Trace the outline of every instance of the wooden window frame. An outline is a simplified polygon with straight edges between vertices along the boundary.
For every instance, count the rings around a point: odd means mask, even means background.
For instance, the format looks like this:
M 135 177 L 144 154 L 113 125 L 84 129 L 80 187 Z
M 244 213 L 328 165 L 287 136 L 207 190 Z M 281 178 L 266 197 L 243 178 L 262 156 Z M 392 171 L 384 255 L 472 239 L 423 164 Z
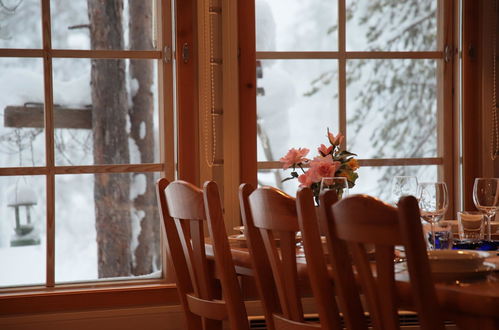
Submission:
M 42 175 L 46 177 L 47 211 L 46 209 L 47 245 L 46 279 L 45 285 L 10 287 L 0 289 L 0 316 L 104 308 L 111 308 L 178 304 L 177 292 L 167 271 L 160 279 L 143 280 L 139 279 L 91 281 L 72 284 L 55 284 L 55 275 L 54 251 L 55 245 L 55 176 L 66 174 L 124 173 L 149 172 L 159 172 L 164 176 L 171 179 L 175 178 L 174 154 L 175 150 L 174 129 L 174 108 L 174 101 L 173 90 L 178 92 L 181 88 L 174 89 L 173 72 L 173 65 L 178 65 L 179 61 L 172 58 L 172 35 L 174 27 L 171 23 L 172 11 L 175 10 L 177 28 L 191 19 L 185 9 L 187 2 L 179 1 L 174 9 L 172 0 L 154 0 L 159 17 L 157 29 L 157 50 L 85 50 L 51 49 L 51 36 L 50 0 L 41 0 L 42 28 L 42 49 L 0 49 L 0 57 L 18 57 L 39 58 L 43 60 L 44 80 L 44 127 L 46 155 L 45 166 L 25 167 L 8 167 L 0 168 L 0 176 Z M 52 62 L 53 58 L 117 59 L 139 59 L 158 60 L 158 92 L 160 139 L 159 143 L 160 157 L 159 163 L 62 166 L 55 165 L 54 145 L 54 112 L 52 94 Z M 176 82 L 179 86 L 186 85 L 186 81 L 193 82 L 193 77 L 178 69 Z M 169 270 L 165 253 L 162 257 L 162 270 Z M 165 240 L 162 236 L 162 247 Z
M 452 195 L 447 215 L 455 214 L 455 208 L 460 198 L 457 188 L 458 179 L 455 174 L 457 165 L 454 146 L 454 137 L 456 133 L 456 118 L 454 108 L 455 101 L 453 96 L 454 80 L 454 54 L 457 50 L 456 42 L 458 33 L 454 28 L 454 22 L 460 13 L 456 10 L 457 2 L 449 0 L 438 0 L 437 7 L 437 51 L 346 51 L 346 0 L 338 0 L 338 51 L 256 51 L 256 60 L 324 59 L 338 61 L 338 73 L 339 131 L 345 133 L 344 148 L 348 138 L 346 114 L 346 60 L 365 59 L 428 59 L 439 60 L 437 64 L 437 83 L 438 87 L 437 96 L 438 121 L 437 136 L 437 157 L 409 158 L 359 159 L 360 165 L 370 167 L 391 166 L 428 165 L 438 165 L 438 178 L 446 183 Z M 257 169 L 282 169 L 282 164 L 277 161 L 257 161 Z M 445 49 L 451 52 L 446 54 Z

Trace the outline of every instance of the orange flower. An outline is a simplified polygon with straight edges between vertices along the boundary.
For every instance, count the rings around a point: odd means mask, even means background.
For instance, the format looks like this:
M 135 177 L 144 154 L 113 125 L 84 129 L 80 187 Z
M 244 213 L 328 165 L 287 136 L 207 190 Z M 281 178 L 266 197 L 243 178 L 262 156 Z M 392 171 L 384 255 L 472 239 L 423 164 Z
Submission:
M 346 177 L 348 180 L 348 176 L 349 176 L 347 172 L 343 171 L 342 171 L 337 174 L 336 175 L 336 176 L 341 177 Z
M 360 167 L 357 160 L 353 158 L 351 158 L 347 163 L 347 164 L 351 169 L 353 171 L 357 170 Z

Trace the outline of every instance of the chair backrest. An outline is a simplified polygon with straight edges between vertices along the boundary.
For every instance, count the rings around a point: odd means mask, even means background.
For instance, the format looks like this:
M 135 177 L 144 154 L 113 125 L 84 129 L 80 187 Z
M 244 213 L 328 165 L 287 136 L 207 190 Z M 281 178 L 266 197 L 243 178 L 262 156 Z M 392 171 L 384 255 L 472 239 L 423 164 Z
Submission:
M 317 210 L 315 206 L 313 193 L 310 188 L 306 187 L 298 189 L 296 199 L 296 204 L 299 227 L 301 231 L 302 240 L 306 258 L 308 274 L 316 302 L 317 307 L 324 329 L 339 329 L 341 321 L 335 298 L 336 295 L 332 284 L 332 280 L 329 275 L 325 256 L 321 239 L 321 234 L 319 228 L 319 220 Z
M 365 195 L 356 195 L 345 198 L 334 204 L 328 203 L 329 191 L 321 196 L 321 205 L 325 214 L 324 223 L 334 269 L 340 269 L 334 275 L 339 287 L 340 305 L 344 311 L 346 318 L 358 318 L 362 313 L 356 305 L 349 305 L 347 300 L 358 295 L 358 289 L 353 285 L 355 278 L 351 265 L 354 265 L 369 308 L 373 327 L 377 329 L 387 330 L 399 328 L 397 313 L 398 304 L 395 284 L 394 251 L 395 246 L 400 245 L 405 247 L 414 300 L 422 328 L 427 329 L 444 329 L 443 322 L 439 310 L 424 243 L 417 200 L 410 196 L 402 198 L 397 209 L 375 198 Z M 375 267 L 370 261 L 370 254 L 374 255 Z
M 304 329 L 319 328 L 319 325 L 304 322 L 303 308 L 301 300 L 300 287 L 300 278 L 297 265 L 297 257 L 296 234 L 300 230 L 295 199 L 272 187 L 265 187 L 254 190 L 248 197 L 248 202 L 251 213 L 252 224 L 258 231 L 271 269 L 280 306 L 280 312 L 273 311 L 273 318 L 275 329 Z M 318 287 L 327 288 L 329 281 L 325 264 L 323 262 L 322 279 L 328 283 L 319 284 L 312 287 L 314 295 L 318 294 L 324 296 L 319 299 L 319 303 L 327 300 L 328 303 L 319 308 L 320 328 L 327 329 L 340 329 L 340 320 L 332 289 L 329 285 L 329 291 L 315 292 Z M 252 251 L 252 257 L 260 252 Z M 315 233 L 319 236 L 317 227 Z M 321 277 L 314 273 L 317 279 Z M 251 227 L 245 230 L 253 230 Z M 254 266 L 258 268 L 256 261 Z M 317 248 L 322 250 L 321 245 Z
M 268 259 L 266 253 L 262 237 L 258 229 L 254 225 L 249 203 L 249 196 L 255 189 L 249 184 L 244 183 L 239 186 L 239 197 L 240 207 L 244 229 L 244 234 L 246 238 L 246 244 L 249 250 L 251 257 L 253 273 L 258 291 L 262 301 L 262 304 L 268 330 L 274 330 L 273 313 L 281 313 L 281 310 L 275 286 L 271 267 Z
M 185 312 L 189 329 L 222 329 L 222 320 L 228 320 L 231 329 L 249 329 L 247 316 L 231 256 L 223 219 L 222 210 L 218 189 L 214 182 L 207 182 L 202 190 L 184 181 L 175 181 L 170 183 L 162 177 L 157 183 L 157 192 L 160 209 L 167 240 L 166 248 L 174 269 L 179 297 Z M 222 286 L 222 299 L 217 291 L 214 273 L 206 256 L 204 226 L 207 221 L 214 252 L 215 266 Z

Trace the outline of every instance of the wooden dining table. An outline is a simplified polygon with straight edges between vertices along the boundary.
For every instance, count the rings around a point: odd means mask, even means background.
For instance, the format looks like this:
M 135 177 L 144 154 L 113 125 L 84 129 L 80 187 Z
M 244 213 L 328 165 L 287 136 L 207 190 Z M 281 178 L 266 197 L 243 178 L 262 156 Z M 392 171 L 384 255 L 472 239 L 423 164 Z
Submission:
M 434 282 L 441 310 L 445 314 L 445 318 L 456 323 L 460 329 L 476 329 L 499 330 L 499 272 L 493 272 L 485 276 L 465 280 L 457 278 L 450 280 Z M 249 251 L 242 241 L 231 241 L 231 255 L 238 275 L 253 277 L 252 266 Z M 410 282 L 408 273 L 402 269 L 402 271 L 396 271 L 396 280 L 397 292 L 401 309 L 414 310 Z M 298 273 L 305 277 L 307 276 L 306 261 L 303 255 L 298 254 L 297 261 Z M 207 242 L 206 252 L 209 259 L 213 256 L 212 246 Z M 499 265 L 499 257 L 495 257 L 493 261 Z M 330 272 L 332 281 L 332 273 Z

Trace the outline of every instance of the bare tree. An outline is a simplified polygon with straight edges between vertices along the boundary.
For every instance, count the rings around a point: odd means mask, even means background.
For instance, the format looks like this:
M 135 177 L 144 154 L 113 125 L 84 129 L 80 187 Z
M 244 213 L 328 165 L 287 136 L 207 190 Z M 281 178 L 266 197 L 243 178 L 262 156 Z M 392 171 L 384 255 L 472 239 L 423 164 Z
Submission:
M 92 60 L 91 77 L 93 112 L 93 146 L 94 160 L 96 164 L 117 164 L 129 162 L 128 134 L 126 130 L 126 124 L 128 112 L 125 74 L 126 70 L 124 59 L 112 59 L 110 60 Z M 130 196 L 130 174 L 109 174 L 95 174 L 94 192 L 98 251 L 98 277 L 130 276 L 132 261 L 130 250 L 131 233 Z M 108 1 L 100 0 L 88 0 L 88 10 L 90 25 L 91 49 L 124 49 L 123 19 L 123 0 Z
M 153 82 L 153 61 L 141 60 L 130 60 L 130 67 L 131 79 L 135 80 L 138 88 L 132 99 L 133 104 L 130 110 L 131 137 L 138 147 L 141 163 L 154 163 L 154 135 L 153 118 L 154 112 L 153 95 L 151 89 Z M 138 239 L 138 245 L 134 252 L 135 260 L 133 271 L 134 275 L 148 274 L 158 268 L 160 263 L 159 252 L 159 223 L 156 210 L 156 203 L 154 191 L 154 174 L 150 173 L 135 174 L 134 178 L 138 180 L 138 176 L 145 176 L 145 190 L 134 199 L 133 204 L 135 213 L 141 220 L 140 224 L 141 230 Z M 130 27 L 129 31 L 130 45 L 131 49 L 153 49 L 152 20 L 152 1 L 130 0 L 129 5 Z

